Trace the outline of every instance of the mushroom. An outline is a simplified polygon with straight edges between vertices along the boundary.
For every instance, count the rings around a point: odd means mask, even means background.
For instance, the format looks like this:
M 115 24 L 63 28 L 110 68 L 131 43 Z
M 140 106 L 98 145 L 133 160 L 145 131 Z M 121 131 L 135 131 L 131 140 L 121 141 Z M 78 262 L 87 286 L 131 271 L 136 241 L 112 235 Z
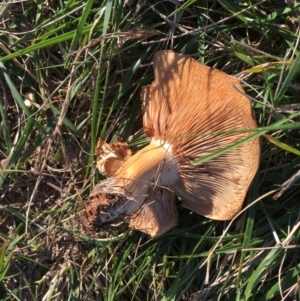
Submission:
M 110 144 L 105 143 L 102 139 L 99 139 L 95 148 L 95 153 L 97 156 L 97 167 L 100 173 L 105 176 L 113 176 L 116 172 L 122 165 L 122 164 L 132 156 L 132 152 L 127 143 L 122 141 L 119 137 L 118 141 L 114 142 Z
M 250 101 L 245 95 L 242 86 L 238 80 L 218 70 L 208 67 L 189 57 L 172 51 L 157 51 L 154 56 L 153 65 L 155 78 L 151 85 L 142 88 L 141 96 L 144 114 L 143 119 L 144 132 L 151 139 L 150 144 L 134 155 L 123 160 L 120 168 L 109 177 L 96 185 L 89 196 L 86 214 L 90 214 L 89 208 L 93 208 L 92 218 L 88 216 L 89 228 L 98 227 L 102 224 L 122 220 L 129 220 L 129 226 L 156 237 L 167 231 L 178 223 L 178 214 L 173 192 L 182 199 L 181 205 L 197 213 L 216 220 L 228 220 L 233 218 L 240 210 L 249 187 L 258 168 L 260 157 L 260 144 L 257 138 L 236 147 L 211 160 L 199 165 L 192 164 L 194 160 L 228 147 L 249 136 L 252 130 L 257 127 Z

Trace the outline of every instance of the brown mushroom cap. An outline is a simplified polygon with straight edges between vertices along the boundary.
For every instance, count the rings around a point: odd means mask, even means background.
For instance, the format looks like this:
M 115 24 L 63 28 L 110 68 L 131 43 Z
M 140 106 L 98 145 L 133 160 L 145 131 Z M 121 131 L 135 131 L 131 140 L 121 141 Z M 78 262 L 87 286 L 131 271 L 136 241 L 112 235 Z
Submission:
M 129 226 L 156 237 L 167 231 L 178 223 L 178 215 L 174 197 L 165 187 L 175 192 L 183 200 L 181 205 L 207 217 L 220 220 L 228 220 L 235 216 L 240 210 L 249 186 L 258 168 L 260 156 L 260 146 L 259 139 L 252 140 L 230 150 L 216 158 L 196 166 L 193 161 L 233 145 L 251 134 L 251 130 L 257 127 L 249 99 L 245 95 L 238 80 L 220 71 L 206 66 L 184 55 L 168 51 L 158 51 L 154 57 L 154 70 L 155 80 L 151 85 L 142 89 L 141 95 L 144 112 L 144 131 L 151 139 L 150 144 L 133 156 L 126 145 L 108 145 L 100 141 L 96 149 L 99 170 L 111 176 L 97 184 L 89 196 L 85 213 L 80 215 L 87 229 L 93 229 L 102 224 L 122 219 L 129 220 Z
M 194 160 L 213 153 L 237 142 L 252 134 L 235 130 L 256 128 L 257 126 L 249 99 L 244 95 L 244 91 L 238 80 L 218 70 L 210 68 L 187 56 L 171 51 L 159 51 L 154 54 L 154 69 L 155 81 L 149 86 L 143 88 L 141 95 L 144 111 L 144 131 L 148 136 L 168 143 L 171 147 L 170 153 L 177 164 L 180 178 L 171 187 L 182 200 L 182 206 L 213 219 L 228 220 L 235 216 L 240 210 L 249 186 L 258 168 L 260 157 L 260 146 L 259 139 L 255 139 L 235 148 L 216 158 L 197 166 L 191 164 Z

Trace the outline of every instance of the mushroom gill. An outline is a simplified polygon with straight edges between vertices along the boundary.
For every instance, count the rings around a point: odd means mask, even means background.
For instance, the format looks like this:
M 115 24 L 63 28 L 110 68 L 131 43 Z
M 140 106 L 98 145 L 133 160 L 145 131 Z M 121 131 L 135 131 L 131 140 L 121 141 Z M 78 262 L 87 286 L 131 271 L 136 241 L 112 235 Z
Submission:
M 245 95 L 242 87 L 238 80 L 220 71 L 201 64 L 195 60 L 184 55 L 170 51 L 155 52 L 153 64 L 155 79 L 151 85 L 142 89 L 141 96 L 144 113 L 143 120 L 145 134 L 151 138 L 151 143 L 136 154 L 121 161 L 121 167 L 109 177 L 96 185 L 89 197 L 89 203 L 99 205 L 92 223 L 99 224 L 122 219 L 129 220 L 129 226 L 146 233 L 153 237 L 161 235 L 177 224 L 177 210 L 173 195 L 167 189 L 171 190 L 182 199 L 182 206 L 212 219 L 223 220 L 231 219 L 240 211 L 249 186 L 258 168 L 260 156 L 260 144 L 258 139 L 254 139 L 232 149 L 220 156 L 197 166 L 193 165 L 194 160 L 223 149 L 249 136 L 252 132 L 246 131 L 257 127 L 250 101 Z

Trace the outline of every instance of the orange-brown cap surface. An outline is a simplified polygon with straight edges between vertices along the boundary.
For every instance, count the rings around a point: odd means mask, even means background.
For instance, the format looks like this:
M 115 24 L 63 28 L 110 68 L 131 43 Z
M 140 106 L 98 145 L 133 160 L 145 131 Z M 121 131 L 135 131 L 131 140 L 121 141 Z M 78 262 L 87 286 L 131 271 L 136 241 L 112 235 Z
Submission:
M 171 187 L 182 200 L 182 206 L 213 219 L 228 220 L 235 216 L 240 210 L 250 184 L 258 168 L 260 157 L 260 144 L 257 138 L 235 148 L 216 158 L 197 166 L 191 164 L 194 160 L 213 153 L 237 142 L 251 134 L 241 130 L 257 128 L 250 101 L 244 94 L 243 88 L 238 80 L 218 70 L 210 68 L 187 56 L 170 51 L 158 51 L 154 57 L 154 70 L 155 80 L 150 86 L 144 87 L 141 94 L 144 112 L 144 132 L 153 139 L 167 142 L 170 146 L 170 153 L 178 164 L 179 178 Z

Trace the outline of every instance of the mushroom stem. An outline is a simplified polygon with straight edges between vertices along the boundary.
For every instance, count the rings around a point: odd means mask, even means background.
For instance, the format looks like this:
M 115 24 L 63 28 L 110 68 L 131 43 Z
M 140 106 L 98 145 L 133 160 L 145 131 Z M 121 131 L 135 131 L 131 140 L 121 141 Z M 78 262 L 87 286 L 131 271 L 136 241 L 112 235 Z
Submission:
M 114 176 L 106 179 L 95 186 L 90 196 L 90 201 L 94 198 L 98 199 L 100 193 L 103 204 L 99 207 L 98 214 L 99 212 L 98 222 L 102 223 L 112 221 L 128 215 L 136 211 L 143 205 L 152 189 L 156 186 L 168 186 L 173 184 L 177 181 L 179 177 L 177 165 L 170 152 L 171 148 L 169 144 L 160 140 L 152 139 L 151 143 L 139 152 L 127 160 Z

